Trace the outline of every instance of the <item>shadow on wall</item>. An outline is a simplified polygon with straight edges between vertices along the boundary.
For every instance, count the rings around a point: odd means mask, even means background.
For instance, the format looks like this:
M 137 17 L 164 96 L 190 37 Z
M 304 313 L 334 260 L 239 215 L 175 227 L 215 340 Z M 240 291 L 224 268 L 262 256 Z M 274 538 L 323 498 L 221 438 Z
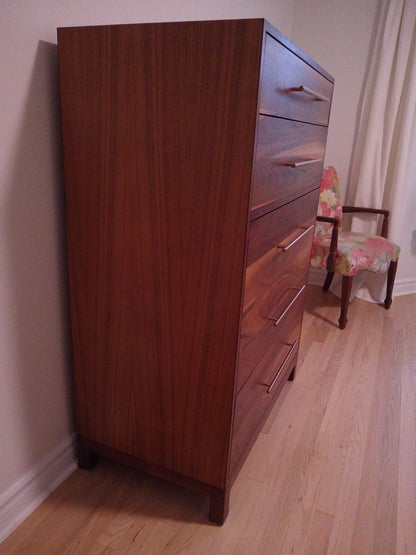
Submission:
M 23 437 L 8 437 L 7 441 L 13 453 L 17 442 L 24 444 L 24 451 L 19 458 L 26 468 L 30 468 L 59 442 L 72 432 L 73 427 L 71 414 L 69 365 L 70 355 L 65 250 L 63 187 L 58 81 L 57 46 L 39 41 L 16 148 L 6 213 L 6 244 L 8 263 L 4 271 L 9 274 L 10 294 L 10 325 L 15 344 L 15 366 L 14 387 L 17 397 L 16 429 Z

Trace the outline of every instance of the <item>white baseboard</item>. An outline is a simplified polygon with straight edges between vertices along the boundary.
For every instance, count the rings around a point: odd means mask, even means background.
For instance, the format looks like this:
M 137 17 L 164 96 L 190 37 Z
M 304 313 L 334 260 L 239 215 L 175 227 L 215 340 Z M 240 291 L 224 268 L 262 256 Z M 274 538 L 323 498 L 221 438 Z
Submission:
M 326 275 L 326 271 L 323 271 L 325 270 L 319 268 L 315 268 L 311 266 L 309 269 L 308 283 L 312 285 L 315 285 L 322 286 L 324 283 Z
M 416 294 L 416 278 L 404 278 L 400 279 L 396 279 L 394 285 L 393 296 L 400 296 L 410 294 Z M 326 275 L 326 271 L 319 268 L 310 267 L 308 280 L 308 284 L 322 286 L 325 280 Z
M 0 543 L 34 511 L 77 467 L 75 456 L 75 433 L 59 444 L 32 469 L 21 478 L 0 496 Z
M 394 286 L 394 296 L 398 296 L 410 294 L 416 294 L 416 278 L 406 278 L 402 279 L 396 279 Z

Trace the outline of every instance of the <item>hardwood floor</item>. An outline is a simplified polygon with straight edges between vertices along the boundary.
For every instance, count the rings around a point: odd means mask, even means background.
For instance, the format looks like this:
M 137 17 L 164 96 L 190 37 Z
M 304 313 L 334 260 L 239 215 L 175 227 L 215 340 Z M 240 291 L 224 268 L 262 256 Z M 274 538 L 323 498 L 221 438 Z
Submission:
M 339 302 L 331 293 L 324 294 L 317 288 L 309 285 L 297 377 L 294 382 L 287 384 L 231 492 L 231 509 L 226 523 L 220 528 L 207 521 L 208 500 L 202 496 L 104 460 L 91 472 L 76 470 L 0 547 L 0 554 L 96 554 L 100 553 L 131 554 L 185 553 L 190 554 L 372 554 L 416 554 L 416 294 L 395 298 L 391 310 L 355 299 L 350 306 L 348 327 L 344 330 L 338 330 Z

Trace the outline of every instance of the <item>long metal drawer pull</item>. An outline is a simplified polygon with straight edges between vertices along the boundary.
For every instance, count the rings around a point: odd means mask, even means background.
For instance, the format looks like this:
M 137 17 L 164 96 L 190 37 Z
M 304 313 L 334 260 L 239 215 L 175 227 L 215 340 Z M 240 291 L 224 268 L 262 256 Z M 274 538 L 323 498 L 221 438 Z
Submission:
M 275 376 L 270 384 L 263 384 L 261 385 L 267 386 L 267 393 L 270 393 L 279 378 L 280 375 L 288 360 L 297 346 L 297 345 L 299 341 L 298 338 L 292 345 L 290 350 L 286 356 L 279 369 Z
M 301 85 L 297 87 L 292 87 L 288 90 L 290 91 L 297 92 L 302 92 L 313 97 L 316 101 L 330 102 L 329 98 L 303 85 Z
M 269 320 L 274 321 L 274 326 L 277 326 L 291 308 L 298 298 L 301 295 L 304 290 L 306 286 L 306 284 L 301 288 L 293 299 L 285 310 L 278 319 L 274 318 L 269 318 Z
M 287 166 L 292 168 L 296 168 L 320 162 L 323 162 L 323 158 L 316 158 L 318 159 L 313 159 L 303 160 L 296 162 L 285 162 L 281 165 Z
M 304 227 L 300 228 L 304 230 L 304 231 L 292 241 L 287 245 L 283 246 L 284 245 L 279 245 L 275 248 L 280 249 L 281 249 L 282 252 L 286 252 L 294 245 L 300 240 L 310 231 L 314 228 L 314 223 L 307 228 Z

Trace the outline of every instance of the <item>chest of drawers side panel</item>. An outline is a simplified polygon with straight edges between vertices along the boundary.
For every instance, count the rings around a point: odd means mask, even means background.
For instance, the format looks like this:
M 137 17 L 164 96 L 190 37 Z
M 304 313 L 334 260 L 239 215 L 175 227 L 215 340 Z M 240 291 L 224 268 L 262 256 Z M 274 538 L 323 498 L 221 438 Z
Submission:
M 77 424 L 81 436 L 221 488 L 226 482 L 233 404 L 251 175 L 255 130 L 262 27 L 261 20 L 241 22 L 123 26 L 61 30 L 59 41 L 65 161 L 66 196 Z

